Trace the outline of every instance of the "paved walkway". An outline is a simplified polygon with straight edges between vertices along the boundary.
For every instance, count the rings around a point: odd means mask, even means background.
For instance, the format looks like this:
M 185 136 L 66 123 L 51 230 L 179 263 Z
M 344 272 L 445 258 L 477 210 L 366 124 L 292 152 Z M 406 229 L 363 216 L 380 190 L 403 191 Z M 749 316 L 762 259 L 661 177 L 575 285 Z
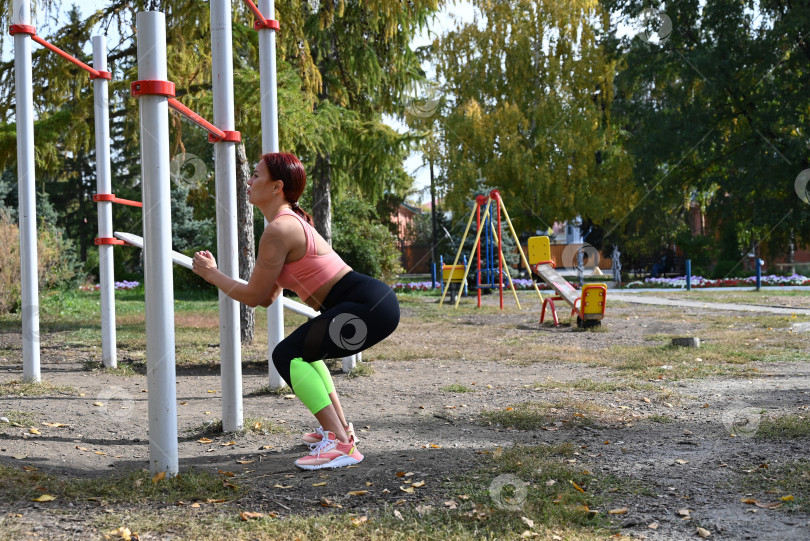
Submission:
M 615 291 L 608 292 L 608 303 L 612 300 L 639 304 L 672 306 L 688 308 L 700 308 L 712 310 L 720 310 L 754 312 L 790 315 L 794 314 L 799 315 L 810 315 L 810 309 L 767 306 L 743 304 L 706 302 L 683 299 L 676 300 L 650 296 L 642 296 L 624 292 L 620 293 Z

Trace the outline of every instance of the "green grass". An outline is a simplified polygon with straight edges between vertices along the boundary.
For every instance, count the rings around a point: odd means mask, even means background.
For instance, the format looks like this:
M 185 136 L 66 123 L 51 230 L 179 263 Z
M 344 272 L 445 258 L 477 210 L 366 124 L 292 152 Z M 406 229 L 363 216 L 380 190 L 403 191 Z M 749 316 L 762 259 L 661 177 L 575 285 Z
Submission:
M 470 388 L 460 384 L 450 384 L 440 388 L 441 391 L 447 393 L 464 393 L 475 392 L 475 389 Z
M 107 374 L 125 377 L 130 377 L 138 375 L 145 375 L 146 371 L 146 367 L 145 363 L 131 363 L 119 362 L 116 367 L 112 368 L 104 367 L 100 361 L 92 360 L 86 360 L 84 363 L 84 370 L 92 372 L 102 372 Z
M 248 393 L 246 396 L 282 396 L 286 395 L 293 394 L 292 390 L 289 386 L 285 385 L 278 387 L 273 387 L 269 385 L 266 385 Z
M 143 470 L 116 475 L 107 474 L 102 477 L 87 479 L 74 479 L 54 476 L 37 471 L 29 471 L 0 465 L 0 498 L 8 502 L 28 502 L 44 493 L 57 497 L 57 502 L 68 501 L 102 501 L 108 503 L 137 503 L 148 501 L 172 503 L 180 501 L 190 501 L 214 499 L 234 499 L 240 495 L 241 489 L 232 479 L 193 469 L 182 473 L 175 477 L 153 482 L 151 474 Z M 226 480 L 230 486 L 224 484 L 222 480 Z
M 4 423 L 0 423 L 0 430 L 5 426 L 26 427 L 33 426 L 39 423 L 36 414 L 31 412 L 15 411 L 5 411 L 0 415 L 9 419 L 9 424 Z
M 634 381 L 595 381 L 589 378 L 584 378 L 573 381 L 559 382 L 561 381 L 552 381 L 541 383 L 536 383 L 533 388 L 540 389 L 567 389 L 591 392 L 610 392 L 636 390 L 653 391 L 661 388 L 649 383 L 645 383 Z
M 357 363 L 351 371 L 347 373 L 346 377 L 350 379 L 360 377 L 368 377 L 375 373 L 373 366 L 370 364 L 362 361 Z
M 31 382 L 15 380 L 0 383 L 0 396 L 14 396 L 21 397 L 48 396 L 60 394 L 76 395 L 79 391 L 75 387 L 64 385 L 58 385 L 47 382 Z
M 536 430 L 558 421 L 570 425 L 589 426 L 595 424 L 591 417 L 600 413 L 602 408 L 590 402 L 562 402 L 558 403 L 538 402 L 524 402 L 503 409 L 482 411 L 481 417 L 487 424 L 499 425 L 505 428 L 514 428 L 520 430 Z
M 781 511 L 791 511 L 810 512 L 810 460 L 802 457 L 797 460 L 776 466 L 770 466 L 764 469 L 759 463 L 744 470 L 748 473 L 743 479 L 742 488 L 745 492 L 752 494 L 755 499 L 765 502 L 783 502 Z M 788 496 L 793 496 L 793 500 L 789 500 Z
M 646 418 L 648 421 L 656 423 L 665 424 L 674 422 L 673 418 L 667 415 L 653 414 Z
M 285 428 L 266 419 L 256 418 L 245 418 L 241 429 L 234 432 L 224 433 L 221 419 L 213 419 L 194 427 L 189 427 L 183 431 L 189 438 L 194 439 L 206 436 L 222 436 L 233 437 L 242 436 L 249 433 L 260 434 L 264 435 L 269 434 L 283 434 L 289 431 Z
M 810 418 L 806 416 L 792 415 L 785 415 L 776 417 L 764 417 L 761 421 L 755 433 L 755 438 L 768 439 L 810 439 Z

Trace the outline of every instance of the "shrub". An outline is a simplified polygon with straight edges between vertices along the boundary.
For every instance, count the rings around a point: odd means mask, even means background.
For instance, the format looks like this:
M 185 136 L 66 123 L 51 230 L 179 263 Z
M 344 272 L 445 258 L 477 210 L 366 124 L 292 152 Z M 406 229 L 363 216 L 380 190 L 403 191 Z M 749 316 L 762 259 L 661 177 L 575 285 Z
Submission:
M 61 230 L 43 223 L 38 229 L 38 281 L 40 290 L 59 289 L 74 286 L 84 278 L 75 248 L 71 240 L 65 239 Z M 20 260 L 19 229 L 6 212 L 0 212 L 0 242 L 6 248 L 0 251 L 0 312 L 16 311 L 20 308 L 21 298 L 20 283 L 21 279 Z
M 358 199 L 348 198 L 335 205 L 333 217 L 333 247 L 349 266 L 359 272 L 390 283 L 402 270 L 400 263 L 400 253 L 397 248 L 397 240 L 387 227 L 380 222 L 373 207 Z

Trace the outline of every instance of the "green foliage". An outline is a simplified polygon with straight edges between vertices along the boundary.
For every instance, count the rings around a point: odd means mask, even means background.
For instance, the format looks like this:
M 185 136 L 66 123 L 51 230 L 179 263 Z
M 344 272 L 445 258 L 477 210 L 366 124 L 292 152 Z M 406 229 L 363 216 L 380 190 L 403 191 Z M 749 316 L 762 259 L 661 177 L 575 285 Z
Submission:
M 438 137 L 442 140 L 440 161 L 444 174 L 445 201 L 454 212 L 463 213 L 473 195 L 498 187 L 518 229 L 545 229 L 555 221 L 583 215 L 599 221 L 627 213 L 636 199 L 630 181 L 630 163 L 620 145 L 622 135 L 612 125 L 609 114 L 615 63 L 606 57 L 598 42 L 597 29 L 609 20 L 597 3 L 583 0 L 555 1 L 502 0 L 494 1 L 473 1 L 479 18 L 445 35 L 435 49 L 438 77 L 447 81 L 443 89 L 446 97 L 438 122 Z M 624 196 L 605 198 L 608 193 Z
M 348 198 L 337 203 L 334 208 L 334 219 L 333 247 L 349 266 L 361 273 L 389 282 L 402 272 L 396 238 L 380 220 L 372 206 L 358 198 Z

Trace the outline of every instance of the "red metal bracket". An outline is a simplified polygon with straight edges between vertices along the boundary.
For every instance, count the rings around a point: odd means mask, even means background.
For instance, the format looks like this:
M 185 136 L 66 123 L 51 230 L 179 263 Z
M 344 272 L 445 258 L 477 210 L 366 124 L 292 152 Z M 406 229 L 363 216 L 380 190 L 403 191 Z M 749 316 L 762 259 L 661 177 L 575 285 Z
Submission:
M 102 79 L 111 80 L 112 76 L 111 72 L 99 70 L 96 70 L 98 74 L 99 75 L 90 74 L 90 79 Z
M 254 29 L 256 30 L 271 29 L 276 31 L 280 30 L 280 24 L 278 20 L 269 19 L 265 19 L 262 21 L 258 20 L 254 21 Z
M 115 194 L 93 194 L 93 202 L 110 202 L 117 203 L 130 206 L 143 207 L 143 203 L 139 202 L 115 197 Z
M 209 132 L 208 139 L 209 143 L 226 142 L 241 142 L 241 134 L 239 131 L 235 131 L 223 130 L 225 137 L 220 138 L 215 134 Z
M 33 36 L 36 35 L 36 30 L 35 26 L 31 25 L 18 24 L 10 25 L 9 32 L 11 35 L 20 34 L 25 34 Z
M 95 238 L 95 245 L 125 245 L 128 244 L 124 241 L 116 238 L 108 237 L 104 237 L 100 238 Z
M 153 80 L 139 80 L 131 83 L 131 93 L 133 97 L 144 95 L 159 95 L 169 97 L 175 97 L 175 84 L 169 81 Z

